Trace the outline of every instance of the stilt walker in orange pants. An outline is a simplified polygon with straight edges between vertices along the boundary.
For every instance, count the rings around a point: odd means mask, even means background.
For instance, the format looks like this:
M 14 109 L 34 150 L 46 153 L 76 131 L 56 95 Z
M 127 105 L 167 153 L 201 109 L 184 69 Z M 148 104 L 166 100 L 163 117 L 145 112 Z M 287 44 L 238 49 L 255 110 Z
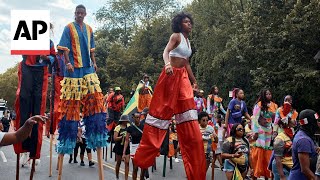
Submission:
M 142 139 L 134 157 L 133 160 L 136 165 L 144 169 L 153 165 L 155 158 L 164 139 L 171 120 L 172 116 L 175 115 L 177 125 L 176 125 L 183 161 L 188 179 L 193 180 L 204 180 L 206 175 L 206 163 L 201 134 L 197 120 L 197 112 L 195 108 L 195 104 L 193 98 L 193 88 L 197 90 L 196 80 L 193 74 L 188 60 L 192 52 L 188 38 L 188 35 L 191 31 L 193 22 L 190 14 L 180 13 L 172 19 L 172 28 L 174 32 L 171 36 L 169 41 L 164 51 L 163 56 L 165 62 L 165 66 L 158 80 L 150 106 L 150 110 L 147 116 L 145 123 Z M 190 79 L 193 84 L 191 87 Z

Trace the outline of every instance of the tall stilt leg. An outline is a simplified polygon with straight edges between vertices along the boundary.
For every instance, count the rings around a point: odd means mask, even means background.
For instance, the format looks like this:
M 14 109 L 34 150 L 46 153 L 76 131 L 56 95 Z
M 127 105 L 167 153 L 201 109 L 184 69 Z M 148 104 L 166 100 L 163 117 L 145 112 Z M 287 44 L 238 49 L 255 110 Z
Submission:
M 16 180 L 19 180 L 19 176 L 20 162 L 20 153 L 18 153 L 17 156 L 16 170 Z
M 62 171 L 63 163 L 64 154 L 59 154 L 59 165 L 58 176 L 58 180 L 61 180 L 62 175 Z
M 32 159 L 32 166 L 30 176 L 30 180 L 33 180 L 33 176 L 35 171 L 35 163 L 36 159 Z
M 51 133 L 50 138 L 50 155 L 49 170 L 49 177 L 53 176 L 52 175 L 52 152 L 53 140 L 53 136 Z
M 98 166 L 99 170 L 99 180 L 104 180 L 104 174 L 103 167 L 102 158 L 103 160 L 102 156 L 102 152 L 101 147 L 98 147 L 97 150 Z

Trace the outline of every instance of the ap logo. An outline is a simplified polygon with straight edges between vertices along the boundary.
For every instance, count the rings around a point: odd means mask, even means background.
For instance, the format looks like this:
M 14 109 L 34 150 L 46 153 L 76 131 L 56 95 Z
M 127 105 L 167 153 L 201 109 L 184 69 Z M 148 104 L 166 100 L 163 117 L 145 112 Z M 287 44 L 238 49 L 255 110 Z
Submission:
M 50 36 L 49 32 L 50 26 L 50 12 L 47 10 L 11 10 L 11 55 L 50 55 Z

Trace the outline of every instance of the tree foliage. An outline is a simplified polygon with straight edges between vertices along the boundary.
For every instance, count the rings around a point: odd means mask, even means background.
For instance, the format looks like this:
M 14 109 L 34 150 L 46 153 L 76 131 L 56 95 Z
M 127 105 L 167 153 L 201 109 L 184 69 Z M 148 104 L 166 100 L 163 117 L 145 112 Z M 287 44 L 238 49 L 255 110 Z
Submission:
M 294 96 L 296 103 L 298 109 L 309 108 L 319 109 L 319 105 L 320 99 L 317 92 L 319 88 L 319 70 L 316 69 L 316 63 L 313 57 L 319 49 L 319 31 L 317 27 L 319 26 L 319 4 L 317 0 L 303 1 L 286 1 L 274 0 L 252 1 L 232 1 L 232 3 L 223 3 L 218 0 L 216 1 L 195 1 L 190 9 L 193 13 L 197 23 L 194 29 L 193 35 L 196 52 L 193 59 L 197 75 L 204 87 L 208 89 L 211 85 L 216 84 L 225 92 L 235 87 L 240 87 L 244 89 L 247 95 L 247 99 L 252 106 L 255 101 L 257 93 L 263 88 L 270 88 L 276 101 L 280 104 L 286 94 L 290 94 Z
M 220 94 L 225 100 L 225 106 L 228 100 L 228 91 L 240 86 L 245 92 L 248 105 L 252 107 L 257 98 L 257 95 L 262 88 L 270 88 L 276 101 L 280 104 L 287 93 L 293 95 L 298 111 L 307 108 L 320 110 L 320 97 L 318 91 L 320 84 L 319 64 L 313 58 L 320 49 L 319 41 L 320 33 L 320 4 L 317 0 L 193 0 L 192 4 L 183 9 L 192 14 L 195 22 L 190 39 L 193 50 L 191 64 L 201 89 L 208 93 L 211 86 L 216 85 L 220 88 Z M 108 87 L 121 86 L 125 95 L 129 94 L 132 85 L 138 83 L 144 73 L 148 73 L 155 84 L 163 65 L 162 53 L 171 34 L 171 19 L 175 12 L 181 11 L 179 3 L 175 0 L 111 0 L 96 12 L 96 19 L 105 25 L 95 33 L 96 47 L 96 58 L 99 69 L 98 74 L 104 93 Z M 0 95 L 8 99 L 14 96 L 17 84 L 12 78 L 16 76 L 16 72 L 11 69 L 0 77 L 1 86 Z
M 18 87 L 18 65 L 15 66 L 15 67 L 8 69 L 5 73 L 1 74 L 0 75 L 0 98 L 2 99 L 4 99 L 9 102 L 8 103 L 7 105 L 9 108 L 13 108 L 15 100 L 17 87 Z

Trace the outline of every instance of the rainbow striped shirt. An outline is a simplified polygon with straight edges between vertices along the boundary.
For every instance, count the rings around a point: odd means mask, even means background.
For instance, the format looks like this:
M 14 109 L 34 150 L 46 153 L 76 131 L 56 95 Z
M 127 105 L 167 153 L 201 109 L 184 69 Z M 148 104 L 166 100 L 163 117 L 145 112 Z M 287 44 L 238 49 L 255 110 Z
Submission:
M 69 55 L 70 63 L 76 68 L 89 67 L 92 65 L 90 57 L 90 52 L 94 52 L 95 46 L 92 28 L 88 25 L 84 23 L 83 24 L 82 29 L 79 24 L 75 22 L 72 22 L 67 25 L 64 29 L 64 31 L 60 40 L 58 47 L 59 50 L 68 51 L 69 51 Z

